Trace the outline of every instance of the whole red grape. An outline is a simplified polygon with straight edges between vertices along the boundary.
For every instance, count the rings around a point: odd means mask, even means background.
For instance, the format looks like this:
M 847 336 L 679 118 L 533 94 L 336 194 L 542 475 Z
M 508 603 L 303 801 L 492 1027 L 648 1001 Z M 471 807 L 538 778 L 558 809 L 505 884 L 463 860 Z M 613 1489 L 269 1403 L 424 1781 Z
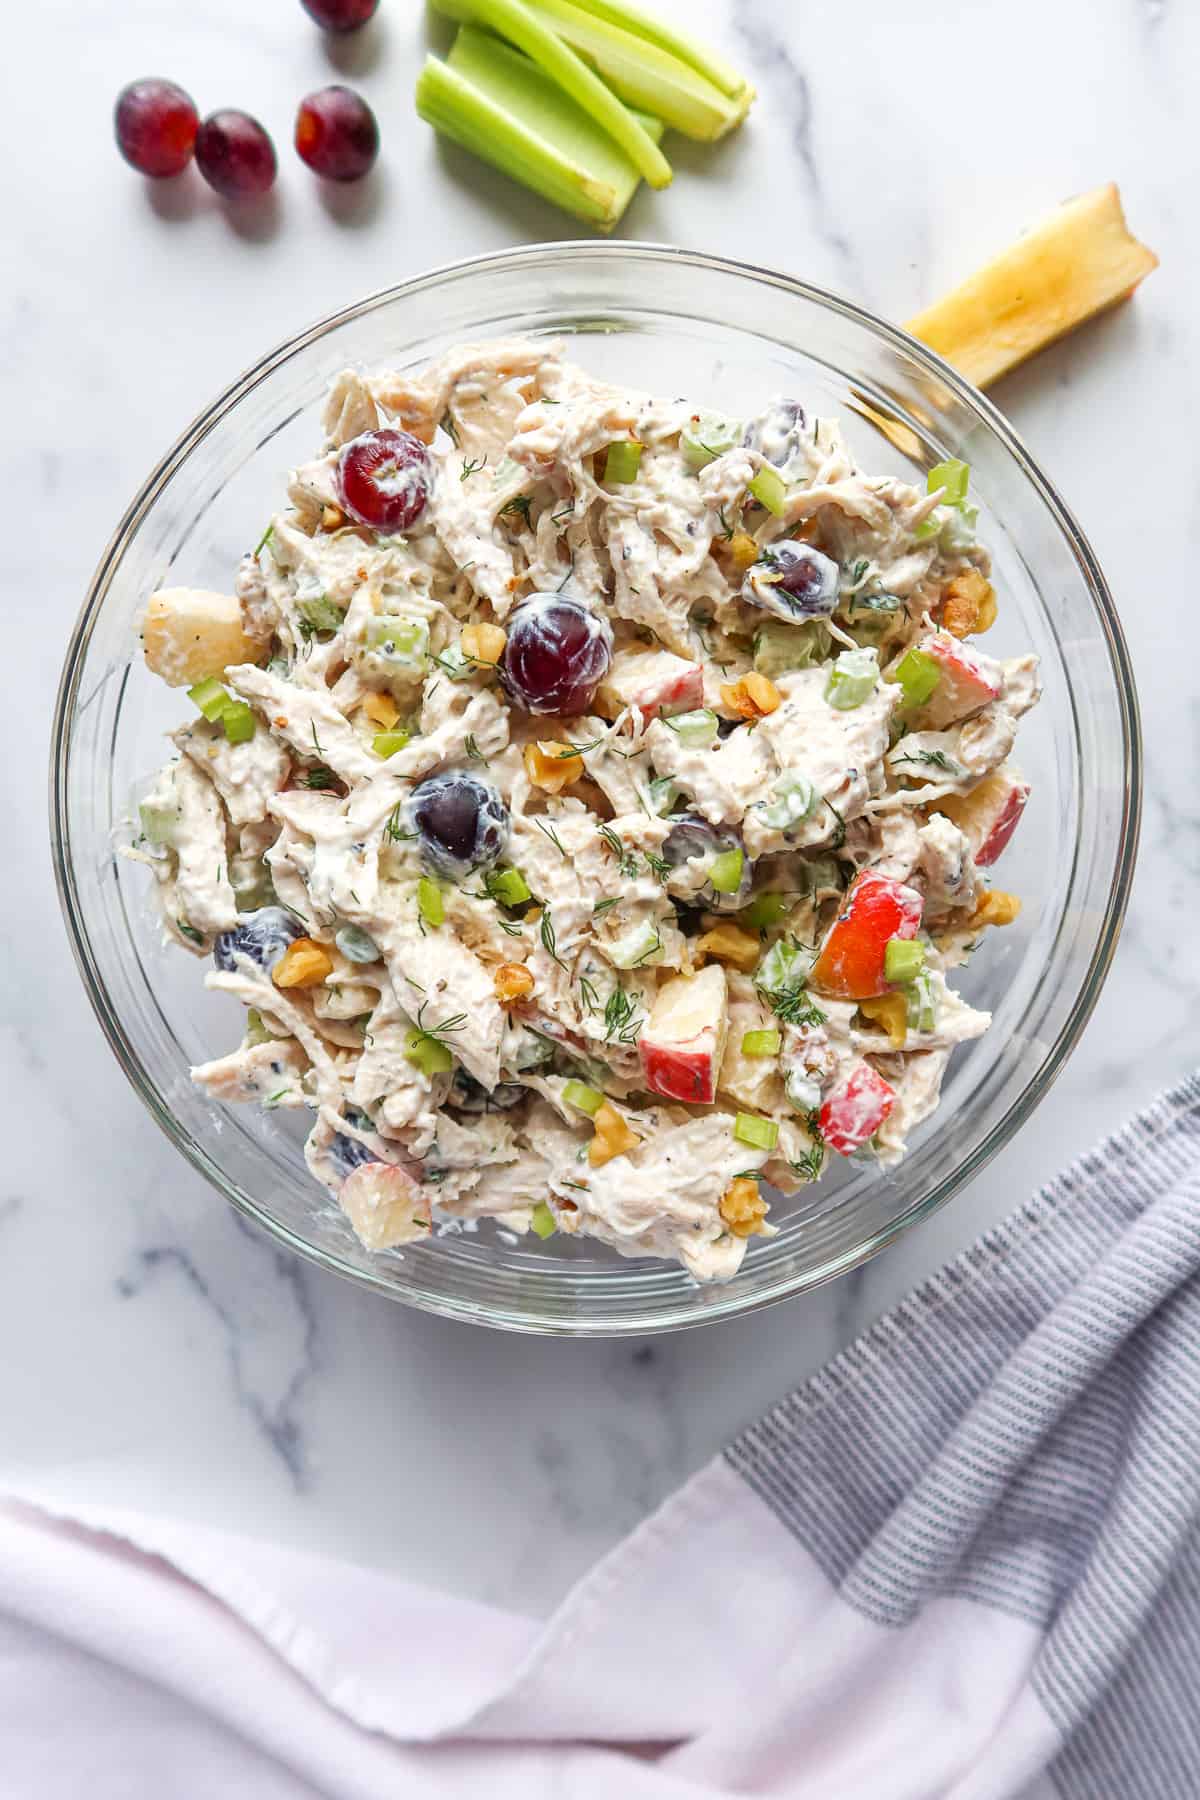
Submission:
M 302 0 L 305 9 L 317 24 L 326 31 L 341 33 L 353 31 L 365 24 L 376 11 L 378 0 Z
M 277 170 L 276 154 L 270 137 L 261 124 L 246 113 L 233 109 L 224 109 L 210 115 L 200 127 L 196 137 L 195 150 L 197 164 L 205 180 L 224 198 L 233 200 L 263 195 L 273 186 Z
M 176 84 L 162 79 L 150 78 L 131 82 L 119 93 L 114 112 L 114 125 L 117 144 L 124 159 L 140 172 L 155 179 L 179 175 L 192 157 L 199 122 L 197 110 L 189 95 Z
M 297 113 L 294 141 L 298 155 L 318 175 L 335 182 L 351 182 L 365 176 L 375 161 L 379 146 L 379 129 L 374 113 L 364 99 L 348 87 L 335 84 L 310 94 L 302 100 Z
M 365 433 L 347 443 L 339 454 L 337 466 L 338 489 L 343 509 L 359 523 L 382 533 L 403 531 L 413 524 L 426 505 L 433 480 L 426 446 L 414 435 L 402 429 L 386 428 Z
M 516 703 L 529 713 L 576 717 L 590 708 L 596 689 L 608 671 L 612 650 L 612 633 L 607 620 L 579 602 L 555 593 L 535 594 L 521 604 L 510 619 L 502 666 L 504 684 Z

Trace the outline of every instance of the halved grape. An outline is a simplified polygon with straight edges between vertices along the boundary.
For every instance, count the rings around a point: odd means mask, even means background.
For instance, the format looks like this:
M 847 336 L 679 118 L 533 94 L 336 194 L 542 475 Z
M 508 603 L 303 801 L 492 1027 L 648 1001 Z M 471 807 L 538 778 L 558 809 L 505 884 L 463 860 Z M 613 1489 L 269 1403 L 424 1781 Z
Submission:
M 197 110 L 189 95 L 179 86 L 167 80 L 150 78 L 129 83 L 119 94 L 114 113 L 114 128 L 118 146 L 124 159 L 139 172 L 155 179 L 179 175 L 192 158 L 199 122 Z
M 522 604 L 511 618 L 502 664 L 505 687 L 516 703 L 529 713 L 566 717 L 577 716 L 590 710 L 596 689 L 608 670 L 612 653 L 612 632 L 607 620 L 577 601 L 557 594 L 536 594 Z
M 381 533 L 400 532 L 412 525 L 426 507 L 432 483 L 432 471 L 427 449 L 420 439 L 403 429 L 386 428 L 362 434 L 345 445 L 337 460 L 337 485 L 343 509 L 359 523 Z
M 776 467 L 783 467 L 791 460 L 806 426 L 805 412 L 799 402 L 785 398 L 777 398 L 770 403 L 758 417 L 749 423 L 742 440 L 745 447 L 756 451 Z
M 279 906 L 266 906 L 240 919 L 237 925 L 217 936 L 214 943 L 213 954 L 217 968 L 225 972 L 237 972 L 239 958 L 249 958 L 265 973 L 269 973 L 283 956 L 293 941 L 305 934 L 305 927 L 295 916 Z
M 792 621 L 803 621 L 831 616 L 838 601 L 840 569 L 835 561 L 810 545 L 796 540 L 780 539 L 769 544 L 747 573 L 742 587 L 742 598 L 750 604 Z
M 431 868 L 452 879 L 460 879 L 473 870 L 495 864 L 509 842 L 510 816 L 502 797 L 492 785 L 465 771 L 451 770 L 430 776 L 416 787 L 406 804 L 406 825 L 418 835 L 421 855 Z
M 736 911 L 746 904 L 753 886 L 754 866 L 744 847 L 740 834 L 732 827 L 715 827 L 695 812 L 675 816 L 661 850 L 663 859 L 674 873 L 668 876 L 666 886 L 672 894 L 715 911 Z M 736 889 L 727 893 L 714 889 L 708 875 L 717 859 L 732 851 L 742 852 L 742 861 Z

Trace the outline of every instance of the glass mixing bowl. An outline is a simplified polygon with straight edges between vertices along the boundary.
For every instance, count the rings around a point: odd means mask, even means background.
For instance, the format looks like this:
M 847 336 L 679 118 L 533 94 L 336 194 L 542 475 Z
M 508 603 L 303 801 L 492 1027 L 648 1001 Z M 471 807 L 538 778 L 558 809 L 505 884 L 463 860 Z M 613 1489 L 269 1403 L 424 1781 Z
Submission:
M 103 555 L 70 644 L 58 699 L 52 770 L 52 832 L 59 888 L 74 950 L 102 1028 L 134 1087 L 175 1145 L 231 1202 L 294 1250 L 381 1293 L 445 1315 L 523 1331 L 589 1335 L 660 1331 L 728 1316 L 794 1295 L 855 1266 L 949 1200 L 1026 1120 L 1063 1064 L 1098 996 L 1119 932 L 1132 872 L 1140 798 L 1139 734 L 1134 684 L 1116 613 L 1093 554 L 1067 509 L 1003 418 L 934 354 L 861 308 L 781 274 L 654 245 L 571 243 L 491 255 L 440 270 L 362 300 L 266 355 L 198 418 L 145 482 Z M 281 502 L 284 472 L 320 447 L 319 407 L 327 381 L 347 364 L 414 369 L 459 342 L 511 333 L 566 336 L 571 356 L 599 375 L 746 415 L 781 390 L 842 419 L 864 468 L 911 475 L 950 455 L 970 462 L 982 538 L 993 549 L 1001 610 L 987 649 L 1005 656 L 1033 647 L 1042 657 L 1045 698 L 1024 723 L 1017 753 L 1034 795 L 998 875 L 1025 903 L 1018 924 L 990 936 L 960 977 L 967 999 L 995 1012 L 988 1035 L 955 1053 L 938 1113 L 915 1134 L 908 1158 L 892 1172 L 851 1161 L 773 1212 L 780 1235 L 753 1243 L 740 1273 L 724 1286 L 696 1287 L 678 1266 L 627 1259 L 578 1239 L 520 1240 L 490 1225 L 438 1237 L 406 1252 L 367 1253 L 305 1169 L 291 1116 L 211 1104 L 189 1083 L 188 1066 L 233 1048 L 243 1028 L 237 1003 L 206 991 L 195 959 L 162 945 L 145 869 L 116 854 L 140 784 L 164 759 L 164 733 L 188 711 L 186 700 L 147 675 L 138 654 L 137 619 L 150 591 L 169 582 L 228 589 L 238 558 Z

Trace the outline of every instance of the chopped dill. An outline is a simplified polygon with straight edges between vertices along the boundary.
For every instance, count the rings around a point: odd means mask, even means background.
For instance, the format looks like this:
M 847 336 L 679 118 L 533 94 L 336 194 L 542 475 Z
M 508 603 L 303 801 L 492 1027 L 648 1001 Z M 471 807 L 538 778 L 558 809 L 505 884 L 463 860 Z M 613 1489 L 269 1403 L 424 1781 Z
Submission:
M 302 783 L 307 788 L 317 790 L 327 790 L 337 785 L 338 777 L 325 764 L 319 764 L 305 771 L 302 777 Z
M 418 1009 L 415 1022 L 417 1030 L 422 1038 L 443 1042 L 447 1036 L 462 1030 L 468 1022 L 468 1015 L 464 1012 L 449 1016 L 435 1025 L 425 1026 L 424 1015 L 429 1002 L 425 1000 Z
M 531 497 L 526 494 L 512 496 L 499 510 L 497 514 L 498 519 L 508 516 L 519 517 L 523 520 L 526 527 L 531 527 L 530 511 L 531 507 Z
M 480 459 L 464 459 L 460 476 L 460 482 L 464 482 L 485 467 L 487 460 L 486 456 Z
M 836 850 L 845 845 L 847 832 L 845 818 L 830 800 L 826 798 L 824 804 L 833 815 L 838 824 L 831 841 L 830 848 Z
M 473 734 L 468 734 L 464 741 L 464 747 L 467 755 L 470 760 L 481 762 L 486 766 L 489 760 L 480 750 Z
M 553 845 L 564 860 L 568 860 L 568 853 L 554 828 L 542 819 L 538 817 L 532 817 L 531 821 Z
M 556 964 L 564 970 L 568 967 L 557 953 L 556 936 L 549 909 L 545 908 L 542 913 L 539 931 L 542 944 L 547 953 Z
M 599 916 L 606 913 L 620 902 L 621 896 L 617 895 L 603 899 L 594 903 L 593 908 L 593 916 Z
M 320 744 L 315 721 L 311 722 L 311 728 L 313 740 L 318 756 L 323 759 L 323 749 Z
M 599 1012 L 599 1000 L 598 993 L 593 983 L 585 976 L 580 976 L 579 983 L 582 998 L 589 1013 Z
M 614 1037 L 620 1042 L 627 1045 L 636 1042 L 642 1022 L 635 1003 L 619 985 L 610 995 L 604 1009 L 605 1039 L 611 1041 Z
M 449 437 L 452 442 L 457 448 L 460 442 L 456 424 L 448 407 L 439 421 L 439 426 Z
M 909 763 L 920 763 L 943 770 L 953 778 L 961 776 L 962 771 L 957 764 L 942 751 L 920 750 L 892 760 L 894 764 Z

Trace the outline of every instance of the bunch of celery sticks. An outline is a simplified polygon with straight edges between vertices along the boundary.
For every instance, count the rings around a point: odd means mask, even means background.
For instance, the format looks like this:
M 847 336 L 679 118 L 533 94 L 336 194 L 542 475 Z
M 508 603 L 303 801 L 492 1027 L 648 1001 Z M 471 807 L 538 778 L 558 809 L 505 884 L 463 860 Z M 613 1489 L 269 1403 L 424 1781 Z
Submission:
M 669 184 L 673 172 L 659 145 L 668 125 L 701 142 L 717 140 L 741 122 L 754 98 L 754 88 L 723 59 L 628 0 L 431 0 L 434 9 L 460 24 L 447 60 L 429 57 L 417 82 L 416 104 L 419 115 L 445 135 L 567 211 L 608 231 L 620 220 L 642 176 L 656 189 Z

